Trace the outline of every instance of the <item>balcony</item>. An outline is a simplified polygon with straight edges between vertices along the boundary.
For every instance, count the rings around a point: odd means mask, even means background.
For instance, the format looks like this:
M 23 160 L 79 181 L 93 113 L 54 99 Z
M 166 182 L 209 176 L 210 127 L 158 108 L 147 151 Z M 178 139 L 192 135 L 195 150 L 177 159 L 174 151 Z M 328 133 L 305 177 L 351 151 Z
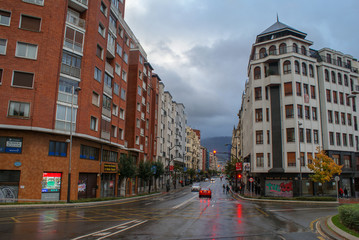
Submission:
M 79 80 L 80 78 L 81 72 L 81 68 L 77 68 L 70 65 L 69 65 L 62 63 L 61 66 L 61 73 L 67 74 L 67 75 L 78 78 Z
M 281 80 L 280 75 L 269 75 L 265 78 L 265 82 L 267 83 L 267 87 L 269 85 L 279 85 L 281 84 Z
M 103 139 L 110 140 L 110 132 L 108 132 L 101 130 L 101 138 Z
M 88 0 L 69 0 L 68 5 L 73 8 L 80 12 L 83 12 L 87 10 L 88 8 Z
M 58 101 L 59 101 L 71 104 L 72 98 L 72 94 L 60 91 L 58 93 Z M 77 105 L 78 103 L 78 95 L 74 95 L 73 101 L 74 105 Z
M 114 75 L 114 70 L 112 66 L 107 62 L 105 62 L 105 71 L 109 74 L 110 74 L 112 78 Z
M 106 84 L 104 84 L 104 93 L 105 93 L 110 96 L 112 97 L 112 88 Z
M 116 27 L 114 26 L 110 23 L 109 25 L 109 29 L 115 37 L 116 39 L 117 34 Z
M 73 51 L 81 54 L 82 56 L 83 51 L 82 46 L 83 48 L 83 45 L 74 41 L 75 40 L 71 39 L 65 37 L 64 42 L 64 47 L 65 47 Z
M 114 44 L 112 45 L 108 40 L 107 46 L 106 57 L 110 59 L 116 58 L 115 57 L 115 46 Z
M 107 109 L 104 107 L 102 107 L 102 114 L 107 117 L 111 118 L 111 110 Z
M 85 20 L 78 17 L 68 12 L 67 15 L 66 21 L 71 24 L 84 30 L 85 30 L 86 25 L 86 21 Z
M 121 16 L 121 14 L 118 8 L 118 6 L 116 6 L 111 0 L 111 8 L 110 6 L 111 11 L 115 17 L 119 20 Z
M 34 4 L 42 6 L 44 5 L 44 0 L 23 0 L 23 2 L 31 3 Z

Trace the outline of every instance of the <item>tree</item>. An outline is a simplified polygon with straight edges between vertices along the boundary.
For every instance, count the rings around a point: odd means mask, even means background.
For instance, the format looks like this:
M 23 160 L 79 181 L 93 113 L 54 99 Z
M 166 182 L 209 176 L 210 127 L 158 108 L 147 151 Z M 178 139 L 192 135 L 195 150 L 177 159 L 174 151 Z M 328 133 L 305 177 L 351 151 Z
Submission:
M 151 178 L 153 174 L 152 169 L 152 163 L 148 161 L 141 161 L 138 168 L 138 174 L 139 178 L 143 179 L 146 182 L 148 182 Z M 150 184 L 148 184 L 149 188 L 149 194 L 150 192 Z
M 191 168 L 189 168 L 188 170 L 187 168 L 187 173 L 190 177 L 192 181 L 193 179 L 196 174 L 196 173 L 195 169 Z
M 125 179 L 126 181 L 125 193 L 126 195 L 127 185 L 128 179 L 132 178 L 136 176 L 137 167 L 133 159 L 134 158 L 130 156 L 125 154 L 121 154 L 120 157 L 120 161 L 119 159 L 118 165 L 120 177 L 121 179 Z
M 311 157 L 308 158 L 313 162 L 309 164 L 308 163 L 308 168 L 313 171 L 313 175 L 310 176 L 311 180 L 322 183 L 329 182 L 332 178 L 334 174 L 338 174 L 339 175 L 341 174 L 343 165 L 340 165 L 336 164 L 334 160 L 328 156 L 324 150 L 318 147 L 317 149 L 318 153 L 315 156 L 315 158 Z
M 156 171 L 154 175 L 155 179 L 155 187 L 157 188 L 156 182 L 159 177 L 164 174 L 164 166 L 162 162 L 161 161 L 157 161 L 153 163 L 153 167 L 154 166 L 156 167 Z

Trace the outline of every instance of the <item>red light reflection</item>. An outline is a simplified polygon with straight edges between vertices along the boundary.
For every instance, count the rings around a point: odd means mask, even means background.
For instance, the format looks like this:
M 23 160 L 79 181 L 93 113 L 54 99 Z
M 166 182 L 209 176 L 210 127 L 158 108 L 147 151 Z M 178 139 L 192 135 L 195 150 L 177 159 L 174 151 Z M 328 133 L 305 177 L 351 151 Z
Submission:
M 240 220 L 242 217 L 242 205 L 241 204 L 237 204 L 237 220 L 238 224 L 241 224 L 241 220 Z

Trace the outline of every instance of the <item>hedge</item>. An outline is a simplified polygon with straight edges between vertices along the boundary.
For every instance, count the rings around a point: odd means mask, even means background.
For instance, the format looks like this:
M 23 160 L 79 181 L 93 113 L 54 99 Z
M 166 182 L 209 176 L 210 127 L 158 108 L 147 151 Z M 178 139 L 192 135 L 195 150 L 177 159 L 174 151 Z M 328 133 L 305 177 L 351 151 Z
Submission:
M 349 228 L 359 232 L 359 204 L 351 204 L 349 205 L 343 205 L 338 208 L 340 221 L 342 222 L 342 224 Z

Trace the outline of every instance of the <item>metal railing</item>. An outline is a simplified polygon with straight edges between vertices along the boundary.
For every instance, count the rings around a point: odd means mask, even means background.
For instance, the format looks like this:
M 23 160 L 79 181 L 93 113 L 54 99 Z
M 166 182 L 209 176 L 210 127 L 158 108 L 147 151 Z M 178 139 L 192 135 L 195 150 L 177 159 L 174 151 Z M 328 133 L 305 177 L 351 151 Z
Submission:
M 302 49 L 293 47 L 294 46 L 289 46 L 285 47 L 282 47 L 278 49 L 268 51 L 255 54 L 254 53 L 251 57 L 251 60 L 256 60 L 265 58 L 269 56 L 277 56 L 289 53 L 296 53 L 302 55 L 304 55 L 310 57 L 315 57 L 314 52 L 310 50 L 306 49 L 305 51 L 302 51 Z
M 81 68 L 77 68 L 70 65 L 69 65 L 62 63 L 61 66 L 61 73 L 62 73 L 78 78 L 80 78 L 81 70 Z
M 78 17 L 70 13 L 67 13 L 67 18 L 66 20 L 67 22 L 72 24 L 83 29 L 85 29 L 86 23 L 86 21 L 85 20 Z
M 43 6 L 44 4 L 44 0 L 23 0 L 23 2 L 31 3 L 34 4 Z
M 340 60 L 339 62 L 338 60 L 333 58 L 329 58 L 328 56 L 320 55 L 318 56 L 320 57 L 318 61 L 321 62 L 323 62 L 331 64 L 342 67 L 346 68 L 350 70 L 355 73 L 359 73 L 358 68 L 353 67 L 349 64 L 342 61 Z

